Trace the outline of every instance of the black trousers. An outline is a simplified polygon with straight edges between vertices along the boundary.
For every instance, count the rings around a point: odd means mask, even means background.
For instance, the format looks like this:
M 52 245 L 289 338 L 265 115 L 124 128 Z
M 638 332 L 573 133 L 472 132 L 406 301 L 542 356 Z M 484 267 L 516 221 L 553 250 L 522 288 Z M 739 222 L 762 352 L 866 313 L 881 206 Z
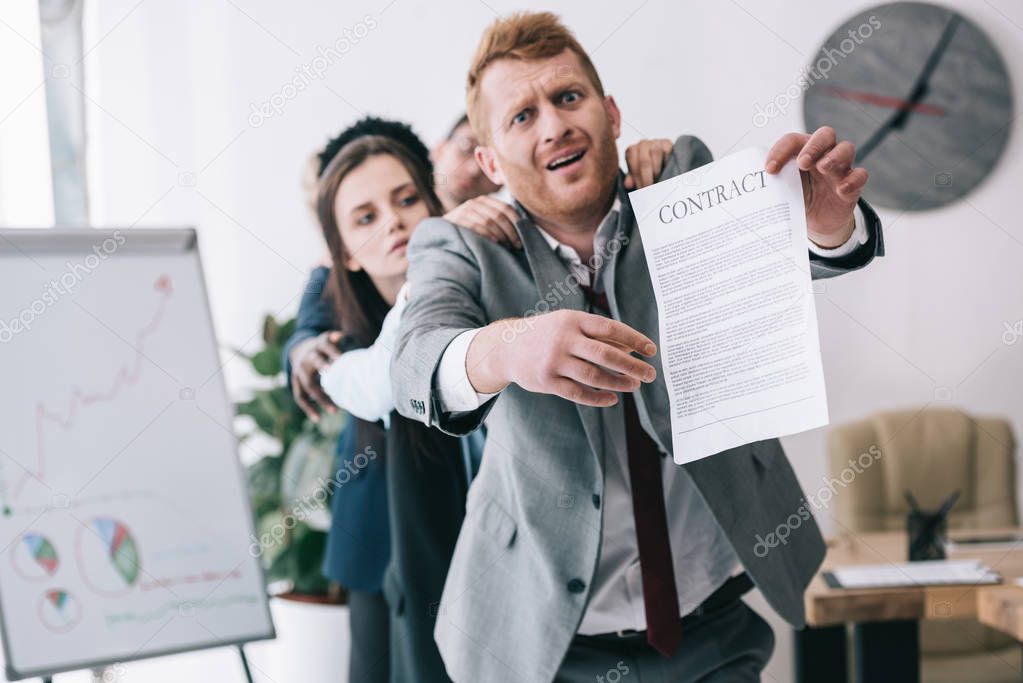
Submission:
M 389 650 L 390 628 L 389 610 L 382 592 L 350 591 L 348 597 L 350 619 L 351 647 L 349 669 L 349 681 L 363 683 L 389 683 Z
M 555 678 L 555 683 L 634 683 L 652 681 L 660 683 L 756 683 L 771 657 L 774 647 L 774 636 L 769 624 L 738 598 L 733 603 L 684 626 L 681 643 L 671 659 L 665 658 L 646 643 L 644 636 L 618 641 L 596 637 L 575 637 Z
M 400 440 L 392 445 L 393 428 L 388 440 L 388 490 L 392 548 L 391 562 L 384 577 L 384 592 L 391 609 L 391 675 L 393 683 L 450 683 L 433 636 L 440 599 L 448 569 L 464 516 L 467 487 L 465 469 L 458 440 L 436 432 L 432 436 L 430 455 L 414 454 L 400 449 Z

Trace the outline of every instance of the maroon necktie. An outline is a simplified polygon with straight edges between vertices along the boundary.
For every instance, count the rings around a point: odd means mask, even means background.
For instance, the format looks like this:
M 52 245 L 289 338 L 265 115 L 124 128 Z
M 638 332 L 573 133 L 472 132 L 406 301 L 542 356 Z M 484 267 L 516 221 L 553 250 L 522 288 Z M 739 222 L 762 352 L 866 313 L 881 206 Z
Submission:
M 628 463 L 644 600 L 648 643 L 665 657 L 671 657 L 681 640 L 682 630 L 664 499 L 660 450 L 641 426 L 633 394 L 623 393 Z M 591 306 L 608 315 L 609 309 L 606 294 L 594 292 L 590 287 L 580 285 Z

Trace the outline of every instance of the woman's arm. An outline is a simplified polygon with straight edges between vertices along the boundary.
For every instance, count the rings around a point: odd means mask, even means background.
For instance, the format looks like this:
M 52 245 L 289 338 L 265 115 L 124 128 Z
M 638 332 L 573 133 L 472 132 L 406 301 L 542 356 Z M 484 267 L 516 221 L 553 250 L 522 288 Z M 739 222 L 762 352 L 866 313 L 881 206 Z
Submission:
M 390 413 L 394 408 L 389 374 L 392 351 L 396 342 L 401 316 L 407 300 L 407 285 L 400 290 L 395 303 L 384 319 L 380 333 L 372 346 L 345 352 L 321 372 L 320 383 L 326 393 L 337 405 L 356 417 L 372 422 L 382 419 L 387 427 Z

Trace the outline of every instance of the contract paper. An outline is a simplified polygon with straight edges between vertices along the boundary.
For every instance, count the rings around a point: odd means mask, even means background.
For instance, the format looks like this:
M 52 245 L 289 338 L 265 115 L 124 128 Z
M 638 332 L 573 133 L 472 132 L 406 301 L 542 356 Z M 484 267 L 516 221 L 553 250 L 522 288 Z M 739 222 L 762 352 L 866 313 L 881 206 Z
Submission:
M 660 330 L 659 349 L 670 401 L 674 461 L 680 465 L 755 441 L 805 431 L 829 423 L 809 260 L 805 213 L 799 172 L 793 159 L 775 176 L 765 172 L 766 149 L 751 148 L 630 194 L 656 298 Z

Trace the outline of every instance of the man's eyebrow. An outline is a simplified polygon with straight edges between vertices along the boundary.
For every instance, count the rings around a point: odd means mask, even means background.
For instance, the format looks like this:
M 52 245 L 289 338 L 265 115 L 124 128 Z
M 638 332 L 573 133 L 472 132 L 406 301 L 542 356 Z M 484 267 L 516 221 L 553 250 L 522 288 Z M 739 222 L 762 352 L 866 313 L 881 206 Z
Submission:
M 502 110 L 504 118 L 517 113 L 526 107 L 529 102 L 536 96 L 531 90 L 527 93 L 523 93 L 512 98 L 509 102 Z
M 559 93 L 571 88 L 582 89 L 585 85 L 585 81 L 582 79 L 573 77 L 560 80 L 555 80 L 549 90 L 554 93 Z
M 565 78 L 556 78 L 545 84 L 543 84 L 546 97 L 554 96 L 563 92 L 569 89 L 584 89 L 585 80 L 572 76 Z M 510 100 L 503 110 L 503 117 L 506 118 L 517 113 L 526 107 L 530 101 L 536 97 L 536 88 L 530 88 L 528 92 L 521 94 Z

